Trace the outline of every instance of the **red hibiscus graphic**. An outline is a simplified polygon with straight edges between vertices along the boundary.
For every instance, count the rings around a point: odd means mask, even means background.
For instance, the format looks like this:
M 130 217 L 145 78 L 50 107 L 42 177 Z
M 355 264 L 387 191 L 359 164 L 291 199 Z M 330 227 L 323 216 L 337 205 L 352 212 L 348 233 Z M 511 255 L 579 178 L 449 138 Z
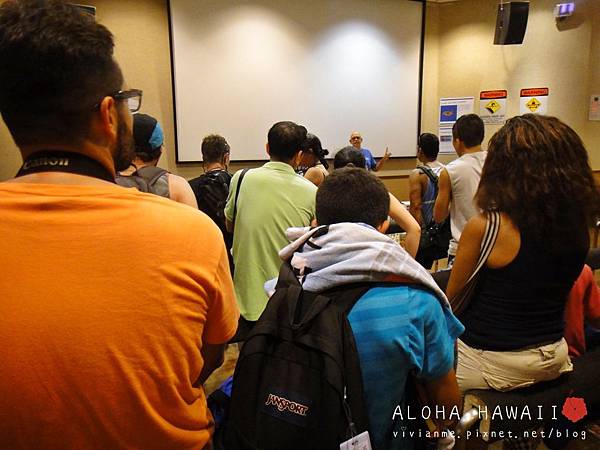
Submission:
M 587 410 L 585 402 L 583 398 L 575 397 L 568 397 L 565 401 L 562 410 L 562 414 L 569 420 L 574 423 L 575 423 L 584 418 L 587 414 Z

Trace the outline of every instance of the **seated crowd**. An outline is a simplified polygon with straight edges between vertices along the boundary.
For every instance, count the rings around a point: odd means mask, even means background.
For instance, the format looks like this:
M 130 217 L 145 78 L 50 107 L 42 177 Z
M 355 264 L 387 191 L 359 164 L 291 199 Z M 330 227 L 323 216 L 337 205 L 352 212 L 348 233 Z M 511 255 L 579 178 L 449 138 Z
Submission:
M 212 134 L 202 141 L 203 174 L 189 182 L 156 166 L 164 149 L 162 128 L 155 118 L 139 113 L 142 92 L 128 88 L 113 54 L 113 36 L 104 26 L 60 0 L 5 1 L 0 7 L 0 112 L 24 160 L 17 177 L 0 183 L 3 281 L 0 306 L 0 442 L 8 448 L 111 448 L 159 449 L 210 448 L 215 425 L 202 385 L 222 363 L 226 346 L 239 343 L 242 359 L 269 325 L 264 318 L 271 297 L 283 288 L 280 269 L 288 264 L 298 282 L 296 300 L 302 304 L 304 291 L 322 299 L 342 288 L 359 286 L 364 290 L 340 316 L 349 325 L 360 367 L 366 424 L 372 449 L 409 449 L 418 438 L 403 432 L 410 426 L 405 408 L 415 400 L 448 411 L 461 411 L 464 393 L 474 388 L 507 391 L 554 379 L 574 369 L 570 359 L 586 352 L 585 325 L 600 327 L 600 297 L 590 268 L 584 265 L 590 244 L 589 231 L 600 214 L 600 197 L 582 140 L 570 127 L 554 117 L 529 114 L 509 119 L 482 150 L 484 124 L 475 113 L 459 117 L 452 130 L 457 159 L 445 166 L 437 161 L 439 140 L 427 132 L 418 137 L 418 166 L 410 177 L 410 208 L 406 209 L 375 174 L 390 157 L 389 149 L 378 163 L 363 145 L 360 133 L 352 132 L 349 145 L 335 152 L 331 172 L 320 139 L 292 121 L 276 122 L 267 132 L 266 152 L 270 160 L 259 168 L 228 173 L 231 148 L 223 136 Z M 270 381 L 278 390 L 253 412 L 259 424 L 269 401 L 278 402 L 274 418 L 311 431 L 300 416 L 315 414 L 321 400 L 285 398 L 288 371 Z M 429 271 L 435 258 L 419 249 L 445 222 L 450 228 L 447 252 L 450 275 L 446 290 L 440 289 Z M 290 350 L 302 333 L 293 327 L 305 315 L 318 314 L 316 299 L 293 313 L 275 315 L 288 326 L 284 340 Z M 391 219 L 407 233 L 403 247 L 385 234 Z M 435 419 L 437 433 L 456 426 L 459 413 Z M 246 445 L 226 448 L 270 448 L 254 436 L 236 437 Z M 346 384 L 339 402 L 352 411 L 352 396 L 346 397 Z M 310 360 L 314 367 L 330 363 Z M 347 439 L 354 438 L 353 421 Z

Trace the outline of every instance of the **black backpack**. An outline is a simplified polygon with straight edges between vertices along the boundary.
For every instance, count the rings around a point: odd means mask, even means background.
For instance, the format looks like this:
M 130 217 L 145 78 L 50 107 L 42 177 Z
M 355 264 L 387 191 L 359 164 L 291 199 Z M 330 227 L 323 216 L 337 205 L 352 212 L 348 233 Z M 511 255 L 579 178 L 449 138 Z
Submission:
M 444 222 L 438 224 L 433 219 L 422 228 L 418 253 L 415 259 L 420 262 L 427 260 L 431 261 L 444 258 L 448 256 L 448 250 L 451 236 L 450 220 L 448 216 Z M 427 176 L 434 186 L 434 199 L 438 197 L 438 176 L 428 167 L 419 165 L 418 169 Z
M 169 173 L 164 169 L 153 166 L 145 166 L 138 169 L 130 175 L 122 175 L 118 174 L 116 177 L 116 183 L 124 187 L 135 187 L 140 191 L 150 193 L 164 197 L 169 198 L 170 194 L 168 179 L 169 178 L 164 175 Z
M 209 216 L 219 227 L 223 231 L 225 231 L 225 216 L 224 211 L 229 191 L 229 184 L 231 177 L 226 171 L 215 171 L 206 173 L 195 179 L 190 181 L 190 185 L 196 197 L 198 208 Z
M 229 417 L 222 434 L 214 439 L 216 446 L 227 450 L 248 449 L 272 450 L 337 449 L 341 443 L 368 429 L 368 420 L 363 394 L 359 357 L 347 314 L 362 295 L 374 285 L 363 283 L 343 286 L 319 294 L 303 291 L 290 263 L 282 264 L 275 292 L 257 323 L 247 337 L 239 356 L 234 375 Z

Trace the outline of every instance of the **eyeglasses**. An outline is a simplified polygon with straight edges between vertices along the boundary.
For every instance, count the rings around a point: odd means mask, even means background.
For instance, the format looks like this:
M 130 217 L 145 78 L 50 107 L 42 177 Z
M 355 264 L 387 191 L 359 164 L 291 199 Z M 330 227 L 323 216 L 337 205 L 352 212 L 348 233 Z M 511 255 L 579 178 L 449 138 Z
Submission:
M 126 100 L 130 111 L 132 113 L 138 112 L 141 106 L 142 100 L 142 90 L 136 89 L 129 89 L 131 90 L 119 91 L 111 95 L 115 100 Z
M 351 141 L 357 140 L 361 140 L 363 139 L 359 136 L 355 136 L 350 138 Z
M 142 100 L 142 90 L 136 89 L 130 89 L 124 91 L 120 90 L 116 92 L 108 95 L 118 101 L 125 100 L 127 101 L 129 111 L 132 113 L 138 112 L 141 106 Z M 97 103 L 94 107 L 95 109 L 99 108 L 100 104 L 101 103 Z

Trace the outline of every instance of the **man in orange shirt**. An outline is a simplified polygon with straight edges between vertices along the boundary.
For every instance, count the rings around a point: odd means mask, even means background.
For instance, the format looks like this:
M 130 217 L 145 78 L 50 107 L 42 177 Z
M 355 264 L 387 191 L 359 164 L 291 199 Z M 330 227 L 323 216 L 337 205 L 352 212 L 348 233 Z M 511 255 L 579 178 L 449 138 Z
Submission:
M 115 185 L 115 171 L 126 168 L 132 157 L 131 113 L 140 108 L 141 91 L 124 88 L 122 73 L 113 58 L 113 38 L 108 30 L 73 7 L 56 0 L 5 1 L 0 7 L 0 112 L 25 160 L 16 178 L 0 183 L 0 272 L 0 446 L 13 449 L 89 448 L 200 449 L 209 443 L 213 421 L 207 409 L 202 383 L 221 362 L 224 345 L 236 332 L 238 316 L 226 251 L 219 229 L 206 215 L 170 200 Z

